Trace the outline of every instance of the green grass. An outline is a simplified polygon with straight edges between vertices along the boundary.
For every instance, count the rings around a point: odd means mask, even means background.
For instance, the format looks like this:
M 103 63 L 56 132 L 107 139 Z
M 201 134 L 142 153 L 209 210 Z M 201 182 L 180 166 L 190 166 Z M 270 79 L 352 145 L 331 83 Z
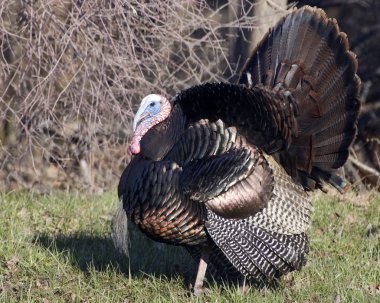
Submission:
M 60 193 L 49 195 L 16 192 L 0 194 L 0 301 L 7 302 L 253 302 L 380 302 L 380 196 L 367 199 L 360 197 L 347 200 L 320 195 L 315 200 L 315 210 L 311 231 L 311 250 L 306 267 L 301 271 L 289 274 L 281 280 L 278 287 L 273 289 L 254 289 L 242 296 L 236 288 L 210 283 L 211 294 L 197 299 L 190 294 L 188 285 L 192 282 L 196 265 L 182 249 L 151 242 L 134 228 L 131 232 L 131 259 L 118 255 L 114 250 L 110 236 L 110 221 L 117 204 L 116 198 L 112 193 L 96 197 L 77 196 Z

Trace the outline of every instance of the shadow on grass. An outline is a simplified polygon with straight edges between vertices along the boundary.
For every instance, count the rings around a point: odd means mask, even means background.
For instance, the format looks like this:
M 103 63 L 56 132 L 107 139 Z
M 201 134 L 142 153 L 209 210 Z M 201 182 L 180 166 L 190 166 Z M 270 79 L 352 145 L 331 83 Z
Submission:
M 195 264 L 193 260 L 183 248 L 171 246 L 154 242 L 137 230 L 130 230 L 130 254 L 129 258 L 119 253 L 114 247 L 111 237 L 107 237 L 80 233 L 69 235 L 60 234 L 56 235 L 40 234 L 35 238 L 35 243 L 47 249 L 54 255 L 60 254 L 69 259 L 73 266 L 77 267 L 87 275 L 92 267 L 98 271 L 104 271 L 111 268 L 116 268 L 126 275 L 130 274 L 134 277 L 152 276 L 157 277 L 168 278 L 183 277 L 187 283 L 193 279 L 195 270 Z
M 97 270 L 102 271 L 110 267 L 119 268 L 124 273 L 128 273 L 128 259 L 115 251 L 111 239 L 103 237 L 83 234 L 63 235 L 59 234 L 54 236 L 47 234 L 40 234 L 35 238 L 36 243 L 48 249 L 53 254 L 62 254 L 70 258 L 72 264 L 84 272 L 88 272 L 91 266 Z
M 183 278 L 182 284 L 184 288 L 189 289 L 190 285 L 194 283 L 197 265 L 184 249 L 180 247 L 176 247 L 155 242 L 147 238 L 140 231 L 132 229 L 130 230 L 131 240 L 131 246 L 129 258 L 121 254 L 115 249 L 111 238 L 87 234 L 61 235 L 56 235 L 40 234 L 35 240 L 36 243 L 47 249 L 54 255 L 62 255 L 68 258 L 72 264 L 88 275 L 91 268 L 97 271 L 113 270 L 117 269 L 127 276 L 131 275 L 132 278 L 144 278 L 148 276 L 154 277 L 160 279 L 175 279 L 179 277 Z M 217 285 L 224 287 L 228 285 L 238 287 L 239 283 L 238 280 L 216 280 L 212 277 L 208 276 L 208 287 L 213 287 Z M 254 288 L 262 289 L 263 288 L 275 290 L 282 286 L 277 280 L 266 283 L 254 282 L 250 285 Z

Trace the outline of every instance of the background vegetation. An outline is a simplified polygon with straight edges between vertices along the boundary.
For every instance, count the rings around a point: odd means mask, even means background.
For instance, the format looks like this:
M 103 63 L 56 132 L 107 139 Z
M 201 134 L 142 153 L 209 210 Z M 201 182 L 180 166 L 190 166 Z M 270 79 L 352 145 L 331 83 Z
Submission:
M 270 1 L 271 6 L 264 0 L 259 6 L 266 16 L 258 17 L 254 14 L 256 4 L 250 1 L 194 1 L 190 0 L 148 1 L 101 0 L 91 1 L 52 0 L 44 1 L 11 0 L 0 2 L 0 188 L 27 188 L 39 191 L 48 191 L 52 188 L 67 189 L 83 189 L 98 192 L 109 186 L 114 186 L 127 162 L 126 145 L 131 129 L 130 125 L 135 107 L 145 95 L 154 92 L 171 95 L 183 88 L 206 81 L 217 81 L 233 79 L 255 43 L 252 29 L 262 27 L 267 29 L 279 14 L 283 14 L 286 1 Z M 264 20 L 261 25 L 257 20 Z

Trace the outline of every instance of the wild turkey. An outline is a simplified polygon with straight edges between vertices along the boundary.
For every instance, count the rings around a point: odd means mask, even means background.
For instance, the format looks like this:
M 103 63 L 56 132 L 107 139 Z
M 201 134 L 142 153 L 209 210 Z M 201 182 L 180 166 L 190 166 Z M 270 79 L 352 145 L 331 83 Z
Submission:
M 290 12 L 264 37 L 245 66 L 237 84 L 219 83 L 207 83 L 189 88 L 170 98 L 158 95 L 150 95 L 143 99 L 133 123 L 134 132 L 129 149 L 134 156 L 121 176 L 118 193 L 128 218 L 152 239 L 169 244 L 185 246 L 193 256 L 201 258 L 195 285 L 195 293 L 201 289 L 206 266 L 218 277 L 266 281 L 303 267 L 308 249 L 307 231 L 312 210 L 310 195 L 306 190 L 322 187 L 324 182 L 329 182 L 343 192 L 348 185 L 333 172 L 347 161 L 349 147 L 355 138 L 360 104 L 358 97 L 360 81 L 356 74 L 357 64 L 354 54 L 349 51 L 346 35 L 340 32 L 335 20 L 329 20 L 321 9 L 305 7 Z M 120 233 L 115 239 L 122 241 Z

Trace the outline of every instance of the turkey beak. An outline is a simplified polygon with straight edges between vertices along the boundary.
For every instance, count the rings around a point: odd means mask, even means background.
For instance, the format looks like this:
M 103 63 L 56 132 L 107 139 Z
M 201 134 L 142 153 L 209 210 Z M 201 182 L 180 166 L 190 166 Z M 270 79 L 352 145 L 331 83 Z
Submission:
M 133 128 L 134 133 L 136 133 L 137 132 L 140 125 L 147 119 L 152 115 L 148 112 L 146 112 L 141 114 L 139 120 L 134 123 Z

